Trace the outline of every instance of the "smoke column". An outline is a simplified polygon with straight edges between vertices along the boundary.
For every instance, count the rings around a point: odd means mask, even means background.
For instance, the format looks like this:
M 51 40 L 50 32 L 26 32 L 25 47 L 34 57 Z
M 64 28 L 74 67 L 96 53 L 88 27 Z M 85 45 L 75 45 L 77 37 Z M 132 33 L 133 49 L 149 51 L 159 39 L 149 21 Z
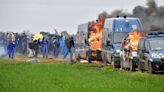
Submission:
M 115 10 L 110 14 L 109 14 L 106 12 L 105 11 L 98 15 L 104 17 L 104 18 L 108 18 L 112 17 L 121 16 L 121 17 L 127 15 L 125 16 L 132 17 L 136 17 L 140 18 L 141 22 L 143 23 L 144 31 L 153 31 L 164 30 L 164 6 L 158 6 L 155 1 L 156 0 L 147 0 L 146 6 L 136 6 L 133 10 L 132 14 L 130 13 L 126 13 L 121 10 Z

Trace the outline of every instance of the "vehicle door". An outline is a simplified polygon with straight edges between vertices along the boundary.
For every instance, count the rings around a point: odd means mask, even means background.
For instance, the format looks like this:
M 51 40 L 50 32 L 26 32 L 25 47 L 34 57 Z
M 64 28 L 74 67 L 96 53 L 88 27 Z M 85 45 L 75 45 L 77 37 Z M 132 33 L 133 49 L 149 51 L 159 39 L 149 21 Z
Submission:
M 138 53 L 139 57 L 138 55 L 139 61 L 141 64 L 141 69 L 143 67 L 144 57 L 145 59 L 143 51 L 145 47 L 144 41 L 145 41 L 142 37 L 139 42 L 138 49 Z
M 143 55 L 142 59 L 143 57 L 143 61 L 142 64 L 144 69 L 148 69 L 147 65 L 148 66 L 149 53 L 149 49 L 150 49 L 148 40 L 145 40 L 144 42 L 144 46 L 142 51 Z
M 107 55 L 107 57 L 108 61 L 111 61 L 112 49 L 111 50 L 112 46 L 112 32 L 113 24 L 112 26 L 113 22 L 112 20 L 110 21 L 107 23 L 106 22 L 106 27 L 104 28 L 103 37 L 103 50 Z

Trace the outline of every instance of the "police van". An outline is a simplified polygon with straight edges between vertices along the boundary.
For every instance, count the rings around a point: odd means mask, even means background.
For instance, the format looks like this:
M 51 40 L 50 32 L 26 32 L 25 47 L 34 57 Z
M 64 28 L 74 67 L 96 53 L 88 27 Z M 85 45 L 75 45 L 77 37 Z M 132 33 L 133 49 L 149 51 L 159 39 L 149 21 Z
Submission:
M 138 66 L 139 70 L 143 71 L 142 72 L 146 70 L 147 71 L 150 73 L 154 73 L 158 71 L 164 71 L 164 31 L 159 31 L 161 32 L 155 32 L 149 33 L 149 36 L 142 37 L 139 41 L 138 48 L 138 57 L 139 61 L 138 62 Z
M 87 53 L 88 47 L 87 43 L 88 35 L 88 23 L 86 23 L 78 25 L 78 29 L 75 39 L 75 58 L 78 60 L 82 59 L 86 59 L 87 57 Z
M 125 15 L 124 17 L 120 18 L 122 17 L 116 18 L 109 18 L 105 19 L 104 25 L 103 40 L 103 50 L 106 54 L 107 56 L 107 60 L 111 62 L 114 68 L 119 68 L 120 66 L 120 58 L 121 44 L 122 40 L 126 37 L 127 37 L 128 33 L 132 31 L 134 30 L 132 29 L 136 29 L 140 31 L 144 29 L 143 28 L 141 22 L 138 18 L 127 18 Z

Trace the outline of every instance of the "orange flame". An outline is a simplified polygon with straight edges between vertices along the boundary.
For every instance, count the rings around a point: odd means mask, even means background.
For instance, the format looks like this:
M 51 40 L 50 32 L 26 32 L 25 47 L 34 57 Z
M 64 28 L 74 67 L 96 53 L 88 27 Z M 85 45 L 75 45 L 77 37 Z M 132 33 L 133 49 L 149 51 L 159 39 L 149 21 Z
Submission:
M 130 45 L 131 50 L 136 51 L 138 48 L 138 43 L 140 39 L 142 36 L 146 36 L 147 34 L 146 33 L 135 30 L 131 32 L 130 32 L 128 37 L 124 44 L 124 48 L 128 48 Z
M 103 28 L 104 22 L 104 18 L 100 17 L 99 18 L 97 23 L 95 22 L 93 22 L 89 23 L 89 40 L 91 47 L 92 50 L 101 50 L 102 46 L 102 38 Z

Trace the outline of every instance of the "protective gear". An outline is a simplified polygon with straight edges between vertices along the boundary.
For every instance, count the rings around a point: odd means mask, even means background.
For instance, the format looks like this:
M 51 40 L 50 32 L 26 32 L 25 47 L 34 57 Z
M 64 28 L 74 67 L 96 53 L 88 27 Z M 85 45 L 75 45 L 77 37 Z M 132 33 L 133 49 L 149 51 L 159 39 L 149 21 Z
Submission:
M 74 45 L 73 37 L 71 37 L 67 39 L 66 38 L 65 43 L 68 48 L 69 49 L 70 49 L 75 46 Z

